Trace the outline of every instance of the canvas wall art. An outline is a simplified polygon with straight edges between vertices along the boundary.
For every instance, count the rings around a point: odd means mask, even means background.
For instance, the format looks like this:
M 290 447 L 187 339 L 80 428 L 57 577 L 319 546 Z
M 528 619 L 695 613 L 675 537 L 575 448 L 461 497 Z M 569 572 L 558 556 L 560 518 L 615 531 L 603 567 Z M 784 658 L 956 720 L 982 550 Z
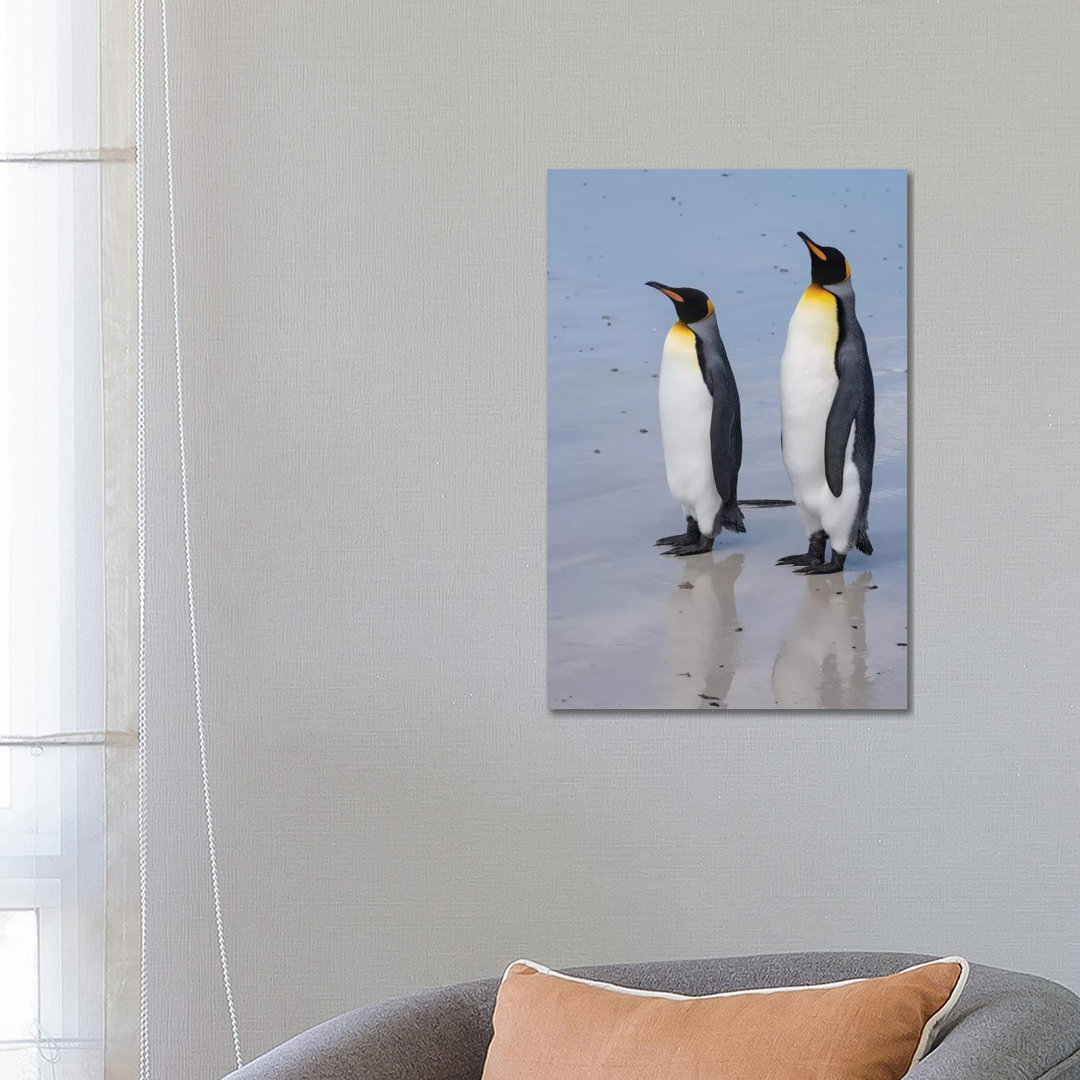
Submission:
M 737 709 L 900 710 L 908 707 L 907 292 L 907 176 L 899 170 L 551 170 L 548 177 L 548 684 L 552 709 Z

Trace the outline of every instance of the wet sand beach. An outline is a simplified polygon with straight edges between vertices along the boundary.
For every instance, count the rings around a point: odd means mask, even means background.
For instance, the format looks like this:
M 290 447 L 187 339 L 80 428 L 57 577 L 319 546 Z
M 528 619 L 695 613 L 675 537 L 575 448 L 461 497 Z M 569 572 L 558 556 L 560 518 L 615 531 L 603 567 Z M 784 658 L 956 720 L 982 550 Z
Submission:
M 554 709 L 902 709 L 908 707 L 907 560 L 906 184 L 903 172 L 555 171 L 549 174 L 548 704 Z M 704 289 L 711 297 L 741 395 L 744 450 L 738 493 L 745 499 L 791 499 L 791 488 L 780 457 L 779 365 L 790 315 L 809 279 L 809 260 L 796 230 L 843 250 L 851 263 L 858 308 L 875 376 L 877 447 L 869 526 L 875 555 L 851 554 L 845 573 L 808 578 L 774 565 L 778 557 L 806 549 L 805 535 L 794 507 L 745 507 L 746 534 L 722 533 L 710 555 L 665 558 L 652 542 L 683 527 L 682 515 L 667 490 L 659 432 L 657 384 L 663 340 L 674 316 L 670 302 L 642 283 L 652 279 Z

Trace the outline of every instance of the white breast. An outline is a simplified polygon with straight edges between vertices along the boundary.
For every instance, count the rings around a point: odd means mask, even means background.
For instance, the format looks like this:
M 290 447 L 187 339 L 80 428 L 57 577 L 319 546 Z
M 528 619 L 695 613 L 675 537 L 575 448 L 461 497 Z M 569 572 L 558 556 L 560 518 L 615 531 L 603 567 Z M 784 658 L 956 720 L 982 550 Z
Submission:
M 721 503 L 712 472 L 710 431 L 712 412 L 712 398 L 702 379 L 693 332 L 683 324 L 675 323 L 665 340 L 659 384 L 659 397 L 661 430 L 668 484 L 673 497 L 696 518 L 704 531 L 710 532 Z
M 790 321 L 787 342 L 781 363 L 781 403 L 784 463 L 791 480 L 794 497 L 808 534 L 823 528 L 828 535 L 834 552 L 846 552 L 854 539 L 852 532 L 860 500 L 860 482 L 851 457 L 856 432 L 853 424 L 847 443 L 841 497 L 834 497 L 828 486 L 823 463 L 827 421 L 839 383 L 835 368 L 835 352 L 838 333 L 835 298 L 826 290 L 812 285 L 806 290 Z
M 797 501 L 803 495 L 811 496 L 816 504 L 819 489 L 825 487 L 824 450 L 826 421 L 838 386 L 834 357 L 837 338 L 837 324 L 834 298 L 823 289 L 812 286 L 804 294 L 790 321 L 786 346 L 781 361 L 781 409 L 784 463 L 792 482 Z

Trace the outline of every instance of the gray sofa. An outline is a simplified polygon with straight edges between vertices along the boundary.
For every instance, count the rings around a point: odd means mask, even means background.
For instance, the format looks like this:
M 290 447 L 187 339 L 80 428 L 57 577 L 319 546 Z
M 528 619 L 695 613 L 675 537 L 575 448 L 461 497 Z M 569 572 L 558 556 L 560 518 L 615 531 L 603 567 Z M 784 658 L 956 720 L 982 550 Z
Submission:
M 480 1080 L 492 1030 L 491 1023 L 498 978 L 441 988 L 357 1009 L 301 1034 L 230 1075 L 229 1080 Z M 929 1055 L 908 1073 L 910 1080 L 1080 1080 L 1080 1000 L 1065 988 L 1040 978 L 972 964 L 969 981 Z M 932 958 L 906 953 L 807 953 L 631 964 L 573 969 L 573 973 L 621 985 L 692 995 L 783 985 L 802 985 L 889 974 Z

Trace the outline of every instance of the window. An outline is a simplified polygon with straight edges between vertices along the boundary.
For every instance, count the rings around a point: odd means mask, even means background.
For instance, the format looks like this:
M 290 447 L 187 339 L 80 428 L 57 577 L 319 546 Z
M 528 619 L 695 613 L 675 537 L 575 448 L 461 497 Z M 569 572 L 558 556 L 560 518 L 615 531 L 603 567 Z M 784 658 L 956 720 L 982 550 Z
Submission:
M 5 43 L 0 174 L 0 320 L 4 360 L 0 383 L 0 636 L 3 640 L 0 713 L 0 1080 L 87 1080 L 104 1075 L 104 838 L 104 589 L 100 261 L 101 187 L 98 108 L 98 1 L 94 0 L 8 0 L 2 16 Z

